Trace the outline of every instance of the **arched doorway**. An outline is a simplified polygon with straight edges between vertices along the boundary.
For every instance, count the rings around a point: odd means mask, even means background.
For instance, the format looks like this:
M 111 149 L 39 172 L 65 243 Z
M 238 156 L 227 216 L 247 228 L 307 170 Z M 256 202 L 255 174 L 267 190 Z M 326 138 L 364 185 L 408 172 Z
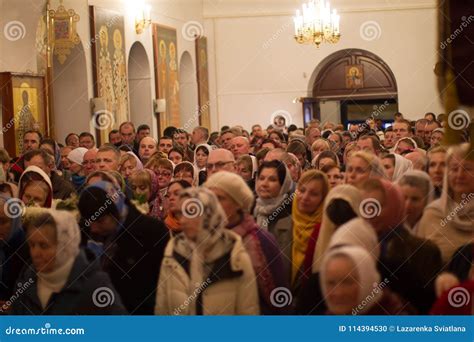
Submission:
M 190 53 L 186 51 L 182 54 L 179 65 L 180 102 L 180 120 L 183 128 L 189 131 L 196 126 L 199 126 L 198 105 L 198 95 L 196 73 Z
M 53 130 L 55 138 L 58 142 L 63 143 L 65 138 L 70 132 L 78 133 L 90 130 L 90 121 L 91 113 L 89 101 L 86 60 L 85 53 L 81 42 L 71 50 L 71 53 L 62 65 L 55 55 L 53 61 L 53 90 L 54 126 Z
M 128 65 L 129 94 L 130 104 L 130 120 L 137 126 L 143 124 L 149 125 L 153 132 L 154 127 L 153 120 L 153 108 L 151 84 L 151 78 L 149 61 L 144 46 L 139 42 L 135 42 L 130 49 Z
M 305 123 L 312 118 L 319 118 L 322 122 L 327 121 L 340 122 L 344 124 L 362 122 L 370 116 L 388 122 L 398 110 L 398 99 L 396 79 L 389 66 L 378 56 L 368 51 L 360 49 L 344 49 L 331 54 L 318 64 L 311 77 L 308 90 L 308 97 L 303 99 L 304 107 Z

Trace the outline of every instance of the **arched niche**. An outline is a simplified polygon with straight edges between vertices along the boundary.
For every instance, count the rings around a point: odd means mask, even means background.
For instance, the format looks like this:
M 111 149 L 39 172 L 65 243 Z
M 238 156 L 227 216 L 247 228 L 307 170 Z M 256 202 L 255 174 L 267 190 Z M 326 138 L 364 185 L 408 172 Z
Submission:
M 189 131 L 196 126 L 199 126 L 198 103 L 198 91 L 197 86 L 196 73 L 190 52 L 186 51 L 181 56 L 179 66 L 180 101 L 180 120 L 183 128 Z

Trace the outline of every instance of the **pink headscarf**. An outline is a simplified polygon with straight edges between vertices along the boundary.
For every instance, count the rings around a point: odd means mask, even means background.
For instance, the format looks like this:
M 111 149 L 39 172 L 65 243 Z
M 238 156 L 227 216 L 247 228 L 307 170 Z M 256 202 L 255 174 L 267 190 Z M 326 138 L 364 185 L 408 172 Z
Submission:
M 385 179 L 379 179 L 383 186 L 385 199 L 382 212 L 379 217 L 383 222 L 385 227 L 391 230 L 397 227 L 405 221 L 405 213 L 404 198 L 401 189 L 398 184 L 395 184 Z

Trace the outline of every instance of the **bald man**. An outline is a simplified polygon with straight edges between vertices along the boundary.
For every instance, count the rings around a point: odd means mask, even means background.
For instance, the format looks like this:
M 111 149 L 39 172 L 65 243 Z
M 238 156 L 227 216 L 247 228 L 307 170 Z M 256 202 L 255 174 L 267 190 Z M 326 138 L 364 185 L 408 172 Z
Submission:
M 210 151 L 208 158 L 206 167 L 208 179 L 211 175 L 220 171 L 225 171 L 234 172 L 236 171 L 235 166 L 235 159 L 233 154 L 229 150 L 223 149 L 216 149 Z
M 239 137 L 232 138 L 231 141 L 231 150 L 233 154 L 235 159 L 237 159 L 241 156 L 244 155 L 248 155 L 250 152 L 250 143 L 248 139 L 246 137 L 238 136 Z
M 157 150 L 158 149 L 157 142 L 153 137 L 148 136 L 143 138 L 142 139 L 139 144 L 139 156 L 143 164 L 146 164 L 150 158 Z
M 96 157 L 98 150 L 97 148 L 95 148 L 88 150 L 84 155 L 83 159 L 83 163 L 82 165 L 85 176 L 87 176 L 93 172 L 96 171 Z

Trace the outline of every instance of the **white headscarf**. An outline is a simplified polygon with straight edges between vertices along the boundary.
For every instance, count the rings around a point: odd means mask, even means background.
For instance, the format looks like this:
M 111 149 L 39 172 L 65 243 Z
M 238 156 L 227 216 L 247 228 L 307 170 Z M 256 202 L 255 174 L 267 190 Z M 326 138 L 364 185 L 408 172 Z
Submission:
M 201 168 L 200 169 L 197 165 L 197 159 L 196 157 L 198 149 L 201 147 L 205 148 L 208 152 L 208 157 L 211 151 L 212 151 L 212 147 L 210 145 L 206 144 L 201 144 L 197 146 L 196 147 L 194 151 L 194 165 L 198 171 L 204 170 L 207 167 Z
M 413 165 L 411 161 L 402 156 L 398 154 L 395 153 L 391 155 L 393 155 L 395 159 L 394 164 L 394 172 L 391 180 L 396 183 L 407 171 L 411 171 L 413 169 Z

